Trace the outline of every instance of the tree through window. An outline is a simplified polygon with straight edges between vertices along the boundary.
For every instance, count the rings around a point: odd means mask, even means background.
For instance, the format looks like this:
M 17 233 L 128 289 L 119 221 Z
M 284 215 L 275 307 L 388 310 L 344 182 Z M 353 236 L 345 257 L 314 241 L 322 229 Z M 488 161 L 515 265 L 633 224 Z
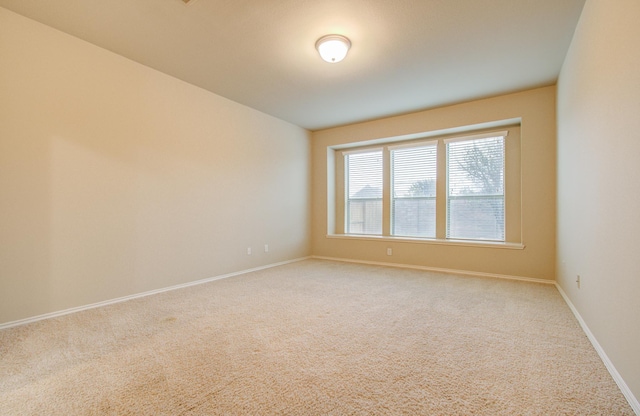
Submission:
M 447 238 L 493 240 L 504 241 L 505 237 L 504 164 L 504 136 L 469 140 L 447 142 Z

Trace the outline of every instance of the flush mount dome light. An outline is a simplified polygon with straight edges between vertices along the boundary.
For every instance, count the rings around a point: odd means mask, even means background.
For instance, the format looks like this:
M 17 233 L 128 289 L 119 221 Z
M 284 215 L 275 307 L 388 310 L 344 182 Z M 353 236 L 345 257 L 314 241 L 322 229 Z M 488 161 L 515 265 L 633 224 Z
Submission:
M 324 61 L 331 63 L 336 63 L 342 61 L 345 57 L 351 45 L 350 39 L 340 35 L 327 35 L 320 38 L 316 43 L 316 48 Z

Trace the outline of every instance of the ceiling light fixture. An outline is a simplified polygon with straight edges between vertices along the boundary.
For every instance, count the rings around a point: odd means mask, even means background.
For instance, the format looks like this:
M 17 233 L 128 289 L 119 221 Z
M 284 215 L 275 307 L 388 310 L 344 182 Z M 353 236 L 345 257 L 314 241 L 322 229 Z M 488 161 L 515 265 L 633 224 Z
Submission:
M 340 35 L 327 35 L 320 38 L 316 43 L 316 48 L 324 61 L 331 63 L 336 63 L 342 61 L 345 57 L 351 45 L 350 39 Z

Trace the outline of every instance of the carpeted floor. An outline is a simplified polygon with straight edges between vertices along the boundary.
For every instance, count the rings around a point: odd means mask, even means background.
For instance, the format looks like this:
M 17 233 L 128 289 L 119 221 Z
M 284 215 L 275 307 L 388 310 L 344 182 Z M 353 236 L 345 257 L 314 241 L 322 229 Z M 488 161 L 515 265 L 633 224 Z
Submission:
M 1 331 L 0 336 L 0 414 L 5 415 L 367 415 L 630 415 L 634 414 L 554 286 L 549 285 L 458 276 L 418 271 L 314 260 L 309 260 Z

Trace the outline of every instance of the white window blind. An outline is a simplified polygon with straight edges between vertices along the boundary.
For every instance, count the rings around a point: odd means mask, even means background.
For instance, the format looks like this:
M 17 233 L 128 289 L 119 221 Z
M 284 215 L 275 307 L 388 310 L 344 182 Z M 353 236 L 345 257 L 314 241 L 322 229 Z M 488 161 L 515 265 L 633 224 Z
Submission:
M 505 241 L 504 162 L 504 135 L 478 139 L 446 142 L 447 154 L 447 212 L 446 237 L 454 239 L 471 239 Z
M 382 150 L 345 154 L 346 185 L 347 189 L 346 196 L 346 232 L 352 234 L 382 234 L 382 203 L 383 173 Z
M 391 235 L 436 238 L 436 188 L 437 166 L 437 143 L 432 144 L 409 148 L 391 149 L 391 169 L 392 181 L 391 204 L 392 224 Z

